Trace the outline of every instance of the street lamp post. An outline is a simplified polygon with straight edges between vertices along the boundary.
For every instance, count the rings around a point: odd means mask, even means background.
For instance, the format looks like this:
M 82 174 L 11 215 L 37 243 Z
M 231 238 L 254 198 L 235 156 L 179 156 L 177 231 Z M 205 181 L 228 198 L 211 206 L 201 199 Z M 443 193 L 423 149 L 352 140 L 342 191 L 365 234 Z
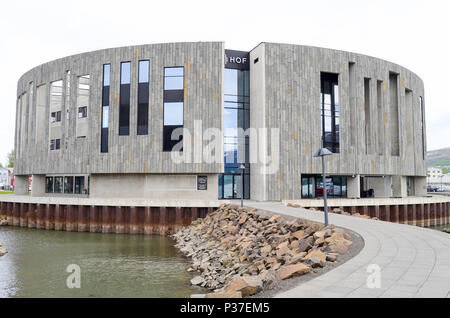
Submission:
M 328 155 L 332 155 L 332 152 L 330 151 L 326 148 L 320 148 L 314 155 L 314 157 L 321 157 L 322 163 L 322 173 L 324 202 L 324 211 L 325 223 L 324 221 L 325 226 L 328 226 L 328 214 L 327 199 L 326 178 L 326 174 L 324 157 Z
M 244 164 L 240 164 L 239 168 L 241 171 L 241 207 L 243 207 L 244 193 L 244 174 L 245 166 Z

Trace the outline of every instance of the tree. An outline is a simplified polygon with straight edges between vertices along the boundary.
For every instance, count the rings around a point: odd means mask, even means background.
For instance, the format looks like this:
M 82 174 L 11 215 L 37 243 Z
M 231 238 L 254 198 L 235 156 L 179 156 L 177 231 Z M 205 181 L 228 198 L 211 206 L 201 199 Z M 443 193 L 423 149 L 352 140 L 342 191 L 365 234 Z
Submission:
M 14 150 L 12 150 L 8 153 L 7 158 L 7 162 L 8 160 L 7 167 L 9 168 L 13 168 L 14 166 L 14 156 L 15 158 Z

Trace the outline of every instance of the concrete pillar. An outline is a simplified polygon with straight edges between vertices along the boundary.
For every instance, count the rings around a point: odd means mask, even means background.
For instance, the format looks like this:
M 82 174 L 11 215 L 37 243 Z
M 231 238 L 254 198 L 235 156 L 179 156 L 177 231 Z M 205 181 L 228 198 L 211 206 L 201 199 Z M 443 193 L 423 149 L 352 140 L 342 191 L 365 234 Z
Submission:
M 392 176 L 392 196 L 394 197 L 398 197 L 402 198 L 407 197 L 407 180 L 405 176 Z
M 426 196 L 427 194 L 427 184 L 426 177 L 415 177 L 414 180 L 414 186 L 415 196 Z
M 356 175 L 355 177 L 348 177 L 347 180 L 347 197 L 350 198 L 360 198 L 360 175 Z
M 32 181 L 31 196 L 36 197 L 41 197 L 45 195 L 45 175 L 32 175 Z
M 17 175 L 15 176 L 14 187 L 14 193 L 17 195 L 27 195 L 28 193 L 28 186 L 29 176 L 27 175 Z

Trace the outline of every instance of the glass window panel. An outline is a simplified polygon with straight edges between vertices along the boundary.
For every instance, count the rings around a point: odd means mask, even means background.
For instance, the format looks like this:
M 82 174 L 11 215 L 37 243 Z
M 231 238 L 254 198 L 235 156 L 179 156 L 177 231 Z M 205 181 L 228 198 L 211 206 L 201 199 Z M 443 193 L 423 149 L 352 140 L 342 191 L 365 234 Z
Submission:
M 103 85 L 106 86 L 110 86 L 110 64 L 105 64 L 103 70 Z
M 53 177 L 46 177 L 46 193 L 53 193 L 54 191 Z
M 224 79 L 225 83 L 224 82 L 225 95 L 238 95 L 238 70 L 234 69 L 225 69 Z
M 54 192 L 57 193 L 62 193 L 63 187 L 63 177 L 55 177 L 54 180 Z
M 223 184 L 224 190 L 224 197 L 225 199 L 229 198 L 233 198 L 233 175 L 224 175 L 224 186 Z
M 139 61 L 139 83 L 145 83 L 149 82 L 149 61 L 147 60 L 142 60 L 144 61 Z
M 121 65 L 121 84 L 130 84 L 130 80 L 131 76 L 130 74 L 131 70 L 131 63 L 129 62 L 122 62 Z
M 81 194 L 83 193 L 84 185 L 84 177 L 82 176 L 76 176 L 75 179 L 75 185 L 74 189 L 75 194 Z
M 184 67 L 166 67 L 164 71 L 164 75 L 167 76 L 179 76 L 183 77 L 184 75 Z
M 184 77 L 165 77 L 164 82 L 164 90 L 183 90 L 184 88 Z
M 164 103 L 164 125 L 183 125 L 183 104 L 185 103 L 179 102 L 177 103 Z
M 73 184 L 74 178 L 71 176 L 67 177 L 64 177 L 64 193 L 73 193 Z
M 102 128 L 108 128 L 109 126 L 109 106 L 103 106 L 102 115 Z

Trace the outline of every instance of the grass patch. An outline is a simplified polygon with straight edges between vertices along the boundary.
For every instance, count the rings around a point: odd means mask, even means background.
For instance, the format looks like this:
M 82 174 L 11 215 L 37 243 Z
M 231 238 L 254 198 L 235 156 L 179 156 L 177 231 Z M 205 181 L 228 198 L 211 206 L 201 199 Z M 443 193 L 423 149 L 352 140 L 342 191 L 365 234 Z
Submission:
M 15 192 L 11 191 L 0 191 L 0 194 L 12 194 Z

